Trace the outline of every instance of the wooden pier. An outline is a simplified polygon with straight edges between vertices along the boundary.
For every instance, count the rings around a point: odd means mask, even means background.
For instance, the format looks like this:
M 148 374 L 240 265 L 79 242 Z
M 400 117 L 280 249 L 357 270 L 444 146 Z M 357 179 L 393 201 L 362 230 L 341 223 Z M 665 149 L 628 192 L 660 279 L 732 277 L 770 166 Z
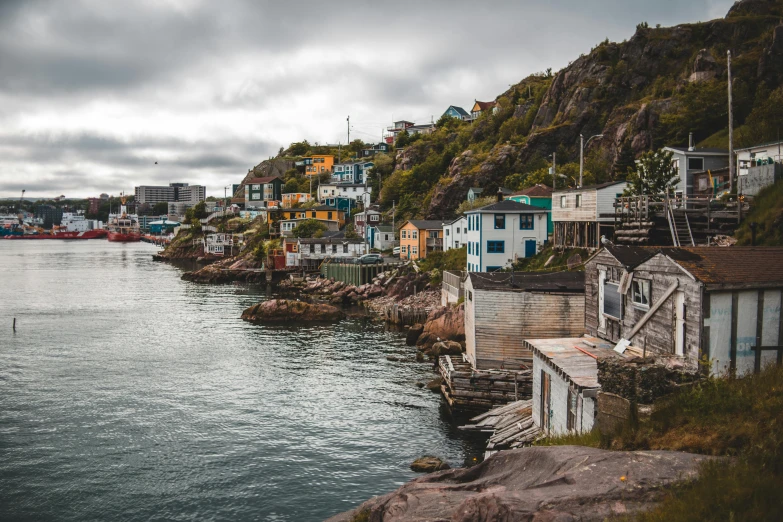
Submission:
M 462 358 L 452 357 L 447 355 L 439 357 L 439 372 L 444 381 L 440 388 L 442 392 L 452 410 L 462 412 L 484 412 L 494 407 L 508 404 L 519 400 L 532 399 L 532 385 L 533 377 L 531 369 L 513 370 L 481 370 L 473 369 L 469 362 Z
M 320 268 L 322 276 L 328 279 L 332 279 L 346 283 L 357 287 L 371 282 L 379 274 L 386 271 L 390 271 L 397 267 L 398 263 L 367 264 L 349 263 L 343 263 L 327 260 L 322 263 Z

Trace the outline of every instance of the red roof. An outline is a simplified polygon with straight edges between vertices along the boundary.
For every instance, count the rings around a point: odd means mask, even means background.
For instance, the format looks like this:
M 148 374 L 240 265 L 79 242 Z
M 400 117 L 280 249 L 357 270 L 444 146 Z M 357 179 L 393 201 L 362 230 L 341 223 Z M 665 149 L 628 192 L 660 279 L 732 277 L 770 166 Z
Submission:
M 275 179 L 279 179 L 283 180 L 278 176 L 266 176 L 268 177 L 257 178 L 253 178 L 247 181 L 245 184 L 261 184 L 268 183 Z
M 493 108 L 496 104 L 497 103 L 493 101 L 491 102 L 483 102 L 476 100 L 475 103 L 479 108 L 482 111 Z
M 553 189 L 545 185 L 541 184 L 536 184 L 536 185 L 513 193 L 514 196 L 521 195 L 532 197 L 551 197 L 552 195 Z

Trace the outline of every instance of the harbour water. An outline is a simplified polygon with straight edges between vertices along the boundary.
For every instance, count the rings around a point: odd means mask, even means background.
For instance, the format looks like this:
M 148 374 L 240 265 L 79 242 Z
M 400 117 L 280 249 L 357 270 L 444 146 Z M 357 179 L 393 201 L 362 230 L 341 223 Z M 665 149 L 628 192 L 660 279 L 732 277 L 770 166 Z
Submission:
M 205 286 L 182 281 L 180 268 L 150 260 L 157 248 L 146 244 L 122 244 L 94 241 L 0 241 L 0 520 L 259 520 L 302 521 L 319 520 L 351 508 L 374 495 L 388 492 L 416 476 L 407 467 L 418 456 L 434 453 L 459 466 L 481 452 L 480 442 L 463 439 L 444 413 L 439 396 L 415 385 L 433 378 L 429 365 L 387 361 L 386 356 L 413 356 L 401 335 L 358 316 L 334 325 L 270 327 L 249 324 L 238 319 L 244 308 L 265 298 L 265 289 L 240 285 Z

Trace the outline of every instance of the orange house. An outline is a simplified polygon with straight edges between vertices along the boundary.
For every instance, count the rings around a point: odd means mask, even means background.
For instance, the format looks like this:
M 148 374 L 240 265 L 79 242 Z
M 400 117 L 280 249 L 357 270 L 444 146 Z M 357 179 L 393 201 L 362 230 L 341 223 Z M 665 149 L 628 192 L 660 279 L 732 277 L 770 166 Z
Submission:
M 290 208 L 295 204 L 308 202 L 313 199 L 311 195 L 307 193 L 283 193 L 282 196 L 282 206 L 285 208 Z
M 334 156 L 330 155 L 314 155 L 310 157 L 303 158 L 303 162 L 305 166 L 305 174 L 308 176 L 313 176 L 318 175 L 332 171 L 334 164 Z
M 425 259 L 430 252 L 443 250 L 443 223 L 439 220 L 408 220 L 400 229 L 400 259 Z

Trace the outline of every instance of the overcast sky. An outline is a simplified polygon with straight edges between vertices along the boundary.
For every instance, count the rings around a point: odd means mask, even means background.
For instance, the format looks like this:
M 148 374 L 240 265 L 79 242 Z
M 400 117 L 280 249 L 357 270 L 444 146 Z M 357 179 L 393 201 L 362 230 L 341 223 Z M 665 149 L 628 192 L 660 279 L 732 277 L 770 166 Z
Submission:
M 333 143 L 346 141 L 346 115 L 351 115 L 351 138 L 379 142 L 381 130 L 395 118 L 427 123 L 453 104 L 469 109 L 474 99 L 490 100 L 527 75 L 552 67 L 556 71 L 605 38 L 618 42 L 631 37 L 638 22 L 667 25 L 723 17 L 733 0 L 680 0 L 428 1 L 359 2 L 355 1 L 123 0 L 0 0 L 0 198 L 19 195 L 84 197 L 133 191 L 134 185 L 181 181 L 206 185 L 208 195 L 223 195 L 225 185 L 239 182 L 248 169 L 294 141 Z

